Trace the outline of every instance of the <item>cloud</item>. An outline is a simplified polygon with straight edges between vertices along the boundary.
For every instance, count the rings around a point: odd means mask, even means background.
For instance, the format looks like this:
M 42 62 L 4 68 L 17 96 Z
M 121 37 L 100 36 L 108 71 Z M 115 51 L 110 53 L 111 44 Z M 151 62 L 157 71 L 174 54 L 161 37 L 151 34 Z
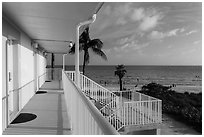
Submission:
M 187 33 L 186 34 L 186 35 L 190 35 L 197 32 L 197 30 L 193 30 Z
M 177 34 L 180 30 L 181 29 L 176 28 L 178 29 L 174 29 L 168 32 L 166 35 L 168 37 L 172 36 L 176 36 Z
M 143 31 L 146 31 L 151 29 L 157 26 L 158 25 L 158 21 L 162 18 L 161 17 L 160 15 L 155 15 L 151 16 L 146 16 L 143 20 L 139 26 L 139 29 Z
M 129 23 L 134 23 L 135 25 L 135 29 L 142 31 L 147 31 L 155 27 L 159 24 L 159 22 L 163 17 L 164 15 L 160 12 L 158 12 L 156 8 L 148 8 L 138 7 L 138 5 L 134 3 L 111 3 L 103 7 L 96 21 L 97 27 L 101 30 L 105 29 L 111 26 L 123 25 L 127 25 Z
M 152 31 L 149 36 L 151 39 L 161 39 L 165 37 L 165 34 L 161 32 L 157 31 Z
M 131 40 L 133 41 L 129 41 L 125 43 L 122 45 L 116 46 L 112 48 L 113 51 L 118 52 L 124 52 L 137 51 L 141 50 L 146 47 L 150 45 L 150 43 L 146 42 L 148 43 L 139 43 L 139 41 L 137 40 Z
M 102 14 L 106 15 L 110 15 L 111 11 L 111 6 L 109 5 L 107 5 L 104 9 Z
M 119 39 L 117 42 L 118 45 L 123 45 L 127 43 L 129 43 L 135 40 L 136 38 L 136 34 L 133 34 L 133 35 Z
M 154 8 L 150 8 L 146 9 L 141 7 L 139 8 L 135 8 L 133 11 L 131 16 L 129 17 L 133 20 L 131 21 L 135 21 L 139 22 L 139 26 L 138 28 L 142 31 L 146 31 L 151 29 L 155 27 L 159 24 L 159 21 L 165 16 L 160 12 L 158 11 Z
M 179 28 L 181 29 L 178 28 L 176 29 L 171 30 L 167 32 L 152 31 L 149 35 L 149 38 L 152 39 L 162 39 L 166 37 L 177 36 L 179 32 L 180 33 L 186 30 L 183 29 L 185 28 Z
M 134 9 L 133 14 L 130 16 L 133 21 L 139 21 L 143 19 L 145 17 L 144 12 L 144 8 L 137 8 L 139 9 Z
M 121 25 L 125 25 L 127 22 L 128 21 L 124 19 L 126 18 L 120 17 L 122 18 L 118 18 L 118 21 L 117 19 L 116 24 Z
M 194 41 L 193 44 L 195 44 L 195 45 L 200 43 L 201 41 L 199 39 L 198 41 Z

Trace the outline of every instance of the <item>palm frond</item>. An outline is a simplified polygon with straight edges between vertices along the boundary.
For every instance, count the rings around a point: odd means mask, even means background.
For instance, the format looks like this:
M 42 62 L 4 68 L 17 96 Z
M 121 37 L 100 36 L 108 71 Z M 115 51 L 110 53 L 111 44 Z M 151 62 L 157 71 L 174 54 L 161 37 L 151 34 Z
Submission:
M 79 39 L 80 43 L 86 43 L 90 41 L 89 32 L 89 27 L 87 27 L 80 36 Z
M 93 47 L 92 48 L 93 52 L 98 55 L 100 56 L 105 60 L 107 60 L 107 57 L 104 52 L 100 49 Z
M 119 71 L 115 71 L 115 77 L 117 75 L 118 76 L 119 75 Z
M 125 69 L 125 67 L 122 63 L 121 65 L 118 65 L 114 68 L 116 68 L 115 73 L 115 75 L 119 76 L 119 78 L 123 78 L 124 76 L 127 72 Z
M 98 49 L 102 49 L 103 45 L 103 42 L 99 39 L 94 39 L 92 40 L 88 43 L 89 47 L 93 47 Z

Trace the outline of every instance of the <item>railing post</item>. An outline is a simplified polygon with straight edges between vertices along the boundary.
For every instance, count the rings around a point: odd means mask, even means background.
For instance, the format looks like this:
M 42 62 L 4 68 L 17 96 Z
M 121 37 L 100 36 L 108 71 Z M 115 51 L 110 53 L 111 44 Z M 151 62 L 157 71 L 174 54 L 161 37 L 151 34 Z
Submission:
M 68 54 L 63 54 L 63 69 L 65 72 L 65 56 Z
M 139 93 L 139 101 L 141 101 L 141 93 Z

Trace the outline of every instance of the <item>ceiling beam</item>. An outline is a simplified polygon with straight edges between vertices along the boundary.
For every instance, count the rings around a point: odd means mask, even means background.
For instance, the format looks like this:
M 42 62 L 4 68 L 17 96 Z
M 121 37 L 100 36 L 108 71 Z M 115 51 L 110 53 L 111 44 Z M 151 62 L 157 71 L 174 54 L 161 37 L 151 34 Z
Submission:
M 72 43 L 71 39 L 70 41 L 66 40 L 58 40 L 44 39 L 31 39 L 34 41 L 44 41 L 57 42 L 61 42 L 68 43 L 66 42 Z

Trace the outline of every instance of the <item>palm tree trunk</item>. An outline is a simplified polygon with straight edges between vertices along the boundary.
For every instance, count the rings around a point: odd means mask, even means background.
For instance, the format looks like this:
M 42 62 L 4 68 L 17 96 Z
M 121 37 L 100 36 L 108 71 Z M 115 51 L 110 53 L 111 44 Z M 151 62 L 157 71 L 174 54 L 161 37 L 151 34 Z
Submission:
M 85 59 L 87 52 L 84 51 L 84 55 L 83 64 L 83 75 L 85 75 L 85 64 L 86 60 Z
M 120 90 L 121 92 L 122 90 L 122 78 L 119 78 Z
M 51 57 L 51 80 L 55 79 L 54 78 L 53 74 L 54 76 L 54 54 L 52 52 Z

